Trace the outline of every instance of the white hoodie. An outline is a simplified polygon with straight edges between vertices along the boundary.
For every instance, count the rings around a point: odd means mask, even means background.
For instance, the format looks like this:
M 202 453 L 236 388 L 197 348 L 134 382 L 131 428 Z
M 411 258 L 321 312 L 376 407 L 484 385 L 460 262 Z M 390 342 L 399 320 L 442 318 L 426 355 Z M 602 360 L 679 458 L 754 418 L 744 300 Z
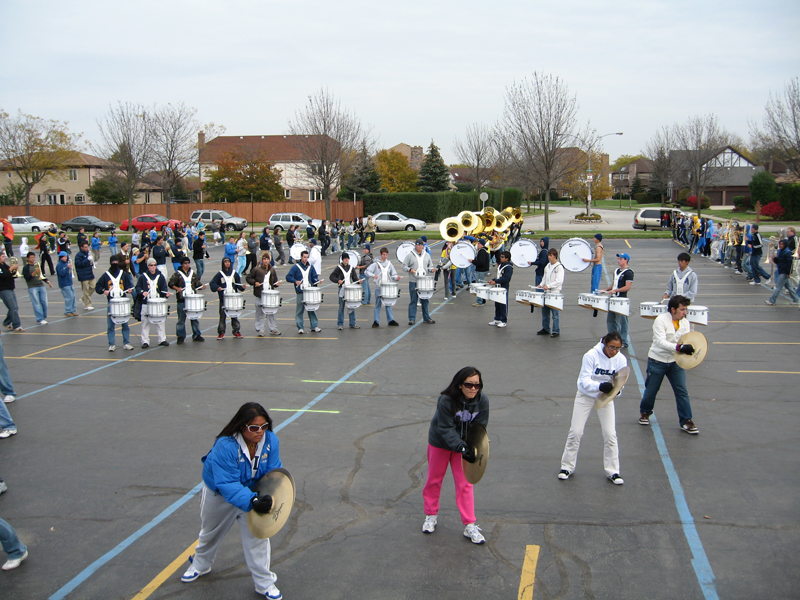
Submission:
M 580 372 L 577 383 L 578 390 L 581 394 L 596 399 L 600 394 L 599 385 L 604 382 L 611 382 L 615 374 L 621 369 L 627 366 L 627 359 L 620 351 L 612 358 L 607 357 L 603 351 L 603 345 L 602 340 L 584 355 Z

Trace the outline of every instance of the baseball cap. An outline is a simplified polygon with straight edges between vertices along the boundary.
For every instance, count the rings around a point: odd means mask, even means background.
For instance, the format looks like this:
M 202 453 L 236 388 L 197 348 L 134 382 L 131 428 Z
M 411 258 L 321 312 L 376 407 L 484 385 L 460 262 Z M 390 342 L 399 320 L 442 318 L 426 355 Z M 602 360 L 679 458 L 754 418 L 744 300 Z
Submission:
M 626 260 L 630 261 L 630 256 L 626 253 L 620 253 L 616 255 L 616 256 L 620 258 L 624 258 Z

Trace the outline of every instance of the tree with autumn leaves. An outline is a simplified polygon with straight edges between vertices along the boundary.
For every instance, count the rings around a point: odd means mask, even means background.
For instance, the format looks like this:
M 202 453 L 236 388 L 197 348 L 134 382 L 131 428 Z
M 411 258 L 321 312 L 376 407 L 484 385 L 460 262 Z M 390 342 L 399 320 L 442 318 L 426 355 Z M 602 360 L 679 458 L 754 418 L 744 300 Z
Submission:
M 383 187 L 385 191 L 390 193 L 401 192 L 409 192 L 417 190 L 418 173 L 410 167 L 407 158 L 401 153 L 395 150 L 384 150 L 378 152 L 374 159 L 376 168 L 380 175 Z
M 215 170 L 209 173 L 208 178 L 204 185 L 204 191 L 212 202 L 277 202 L 285 200 L 281 182 L 281 170 L 274 167 L 273 163 L 269 162 L 261 152 L 253 149 L 238 149 L 225 154 L 218 159 Z

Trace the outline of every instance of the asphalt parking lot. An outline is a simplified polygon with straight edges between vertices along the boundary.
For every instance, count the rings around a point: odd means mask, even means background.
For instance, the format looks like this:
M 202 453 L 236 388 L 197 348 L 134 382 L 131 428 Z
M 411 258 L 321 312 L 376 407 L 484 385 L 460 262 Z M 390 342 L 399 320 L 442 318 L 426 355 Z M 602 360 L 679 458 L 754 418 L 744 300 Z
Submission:
M 770 292 L 703 258 L 691 261 L 701 281 L 697 303 L 709 307 L 708 359 L 686 375 L 699 436 L 681 433 L 670 386 L 662 385 L 652 428 L 637 423 L 652 321 L 638 317 L 639 302 L 659 300 L 681 249 L 670 240 L 628 240 L 606 242 L 606 279 L 615 266 L 614 253 L 628 251 L 635 274 L 628 355 L 634 372 L 615 408 L 624 486 L 612 486 L 603 475 L 601 430 L 594 415 L 588 421 L 575 475 L 567 482 L 556 479 L 569 425 L 581 357 L 606 332 L 605 319 L 577 306 L 578 293 L 589 291 L 589 271 L 567 275 L 560 338 L 537 336 L 542 315 L 512 301 L 506 330 L 488 326 L 493 308 L 474 308 L 467 290 L 445 303 L 439 290 L 432 301 L 434 325 L 407 326 L 407 278 L 394 314 L 401 327 L 372 329 L 372 307 L 356 310 L 361 330 L 336 330 L 335 287 L 326 287 L 318 334 L 296 335 L 293 293 L 286 292 L 277 320 L 283 336 L 255 338 L 251 294 L 242 320 L 245 339 L 215 340 L 217 296 L 208 292 L 209 310 L 200 322 L 207 342 L 175 345 L 175 310 L 166 325 L 171 346 L 139 350 L 139 324 L 131 326 L 135 351 L 108 353 L 102 310 L 65 320 L 59 290 L 50 290 L 50 324 L 36 327 L 25 289 L 17 290 L 25 333 L 2 333 L 4 351 L 19 399 L 9 407 L 20 433 L 0 442 L 0 475 L 10 487 L 0 498 L 0 516 L 14 525 L 31 556 L 17 570 L 0 573 L 0 598 L 198 599 L 255 597 L 237 531 L 231 531 L 219 552 L 212 572 L 190 585 L 179 582 L 199 530 L 200 459 L 243 401 L 259 401 L 268 409 L 278 429 L 283 463 L 297 483 L 297 499 L 290 521 L 272 541 L 273 567 L 285 599 L 628 598 L 797 598 L 800 499 L 798 376 L 800 312 L 783 298 L 775 308 L 763 304 Z M 460 367 L 470 364 L 481 369 L 490 403 L 491 458 L 485 477 L 475 488 L 476 514 L 488 544 L 476 547 L 463 537 L 449 474 L 445 479 L 438 528 L 433 535 L 421 534 L 428 426 L 437 396 Z M 534 269 L 515 269 L 511 290 L 528 289 Z M 205 271 L 208 281 L 222 250 L 216 247 Z M 323 258 L 325 285 L 336 259 Z

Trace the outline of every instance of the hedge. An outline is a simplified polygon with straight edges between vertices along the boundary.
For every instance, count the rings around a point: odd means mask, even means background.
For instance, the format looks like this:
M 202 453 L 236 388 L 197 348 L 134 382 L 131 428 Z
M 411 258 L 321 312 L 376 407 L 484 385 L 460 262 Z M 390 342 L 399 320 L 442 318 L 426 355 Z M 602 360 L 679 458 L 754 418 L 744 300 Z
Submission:
M 439 222 L 446 218 L 456 215 L 464 210 L 481 211 L 482 203 L 479 198 L 480 193 L 476 191 L 464 193 L 452 192 L 441 192 L 371 193 L 363 195 L 364 213 L 368 215 L 386 211 L 399 212 L 408 217 L 420 219 L 429 223 L 434 222 Z M 503 189 L 484 189 L 490 195 L 485 206 L 491 206 L 499 211 L 506 207 L 517 207 L 522 205 L 522 192 L 515 188 L 505 188 Z
M 800 184 L 786 184 L 780 187 L 778 194 L 778 201 L 785 212 L 783 218 L 786 220 L 800 220 Z

